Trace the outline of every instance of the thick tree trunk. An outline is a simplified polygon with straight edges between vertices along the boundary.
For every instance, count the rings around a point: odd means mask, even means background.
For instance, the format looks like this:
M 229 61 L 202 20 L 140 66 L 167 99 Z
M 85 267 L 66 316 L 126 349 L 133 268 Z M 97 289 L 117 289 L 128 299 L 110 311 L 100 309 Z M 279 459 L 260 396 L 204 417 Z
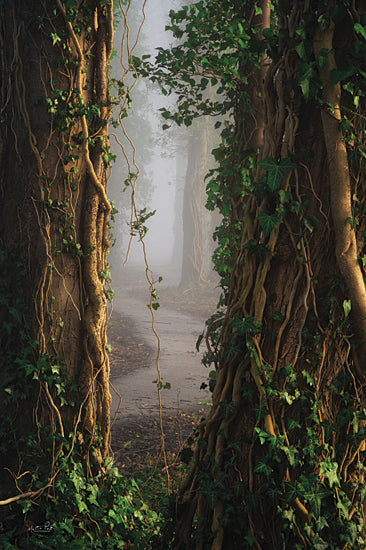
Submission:
M 176 547 L 214 550 L 242 548 L 270 549 L 335 547 L 339 540 L 346 541 L 344 548 L 360 547 L 363 525 L 362 494 L 365 441 L 365 421 L 364 372 L 357 357 L 361 347 L 352 338 L 354 331 L 364 343 L 365 290 L 358 259 L 364 252 L 365 215 L 358 216 L 360 231 L 351 230 L 353 201 L 358 197 L 358 208 L 365 203 L 365 175 L 354 172 L 340 131 L 341 103 L 340 90 L 330 84 L 330 71 L 335 67 L 332 49 L 342 33 L 352 30 L 349 13 L 337 28 L 338 36 L 334 39 L 332 22 L 326 31 L 318 31 L 314 40 L 315 55 L 328 55 L 328 62 L 319 69 L 325 107 L 302 100 L 300 88 L 292 85 L 299 70 L 298 57 L 285 40 L 279 42 L 278 57 L 269 67 L 265 83 L 266 119 L 261 156 L 283 166 L 292 158 L 294 163 L 285 173 L 278 188 L 269 183 L 270 171 L 258 166 L 253 190 L 235 212 L 244 220 L 241 241 L 231 279 L 227 310 L 221 331 L 212 410 L 200 424 L 191 469 L 180 491 Z M 303 14 L 295 3 L 280 19 L 283 36 L 294 37 L 294 21 L 300 21 Z M 350 326 L 349 307 L 354 311 L 354 325 Z M 262 221 L 275 220 L 269 229 Z M 259 184 L 268 183 L 263 193 Z
M 19 400 L 9 397 L 3 402 L 2 413 L 8 415 L 12 427 L 27 434 L 33 421 L 35 430 L 48 423 L 53 433 L 67 434 L 74 429 L 73 446 L 77 432 L 88 463 L 102 460 L 108 454 L 110 434 L 109 364 L 106 349 L 107 304 L 105 290 L 108 273 L 107 255 L 109 246 L 108 231 L 110 205 L 106 195 L 106 164 L 103 157 L 108 150 L 107 124 L 110 112 L 108 72 L 113 36 L 112 7 L 108 2 L 79 2 L 66 12 L 62 1 L 56 0 L 38 4 L 29 11 L 29 2 L 5 2 L 0 6 L 1 74 L 0 181 L 1 190 L 0 241 L 8 281 L 3 280 L 13 294 L 2 308 L 1 317 L 7 322 L 9 337 L 15 321 L 12 311 L 20 308 L 19 296 L 23 302 L 21 315 L 25 333 L 19 341 L 19 348 L 31 340 L 33 371 L 18 362 L 17 373 L 10 373 L 9 355 L 12 351 L 5 341 L 2 327 L 2 362 L 1 379 L 6 388 L 12 377 L 24 378 L 27 386 Z M 7 465 L 7 457 L 2 456 L 1 464 Z M 100 434 L 101 446 L 94 446 Z

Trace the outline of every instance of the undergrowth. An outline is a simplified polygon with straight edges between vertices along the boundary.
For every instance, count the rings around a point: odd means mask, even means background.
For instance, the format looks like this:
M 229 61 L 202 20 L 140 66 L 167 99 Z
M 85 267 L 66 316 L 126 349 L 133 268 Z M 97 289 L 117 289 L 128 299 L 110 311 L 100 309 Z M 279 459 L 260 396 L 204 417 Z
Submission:
M 174 526 L 171 520 L 175 498 L 174 493 L 186 471 L 186 466 L 170 455 L 173 494 L 168 495 L 165 470 L 158 464 L 140 467 L 131 478 L 125 476 L 110 462 L 106 464 L 106 473 L 87 480 L 83 474 L 82 464 L 73 460 L 64 466 L 63 474 L 55 483 L 56 492 L 40 502 L 21 500 L 12 504 L 2 516 L 0 526 L 0 549 L 5 550 L 57 550 L 65 548 L 72 550 L 87 550 L 92 549 L 115 550 L 119 549 L 152 550 L 166 549 L 170 547 Z

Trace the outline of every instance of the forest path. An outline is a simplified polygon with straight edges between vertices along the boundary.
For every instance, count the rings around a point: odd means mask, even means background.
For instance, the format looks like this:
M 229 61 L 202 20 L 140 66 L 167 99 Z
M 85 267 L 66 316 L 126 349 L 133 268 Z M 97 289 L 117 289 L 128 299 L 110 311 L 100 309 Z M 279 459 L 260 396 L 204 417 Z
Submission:
M 209 391 L 200 389 L 202 382 L 207 380 L 208 372 L 201 364 L 202 353 L 197 351 L 195 347 L 198 336 L 202 333 L 205 323 L 190 316 L 166 307 L 162 298 L 159 302 L 161 306 L 155 313 L 155 328 L 159 336 L 161 345 L 159 364 L 163 385 L 169 383 L 171 387 L 160 390 L 164 416 L 177 414 L 181 411 L 188 412 L 202 408 L 201 402 L 210 401 L 211 396 Z M 156 365 L 157 339 L 151 328 L 151 313 L 147 306 L 149 302 L 149 291 L 146 283 L 143 287 L 137 280 L 128 278 L 124 287 L 116 292 L 114 300 L 114 309 L 117 319 L 113 330 L 118 332 L 118 314 L 127 317 L 136 337 L 136 346 L 146 344 L 151 350 L 147 357 L 132 359 L 135 364 L 129 366 L 130 373 L 119 373 L 117 368 L 112 368 L 111 383 L 122 398 L 115 420 L 115 425 L 143 417 L 147 420 L 158 417 L 159 410 L 157 386 L 156 381 L 158 377 Z M 112 419 L 120 401 L 112 387 Z

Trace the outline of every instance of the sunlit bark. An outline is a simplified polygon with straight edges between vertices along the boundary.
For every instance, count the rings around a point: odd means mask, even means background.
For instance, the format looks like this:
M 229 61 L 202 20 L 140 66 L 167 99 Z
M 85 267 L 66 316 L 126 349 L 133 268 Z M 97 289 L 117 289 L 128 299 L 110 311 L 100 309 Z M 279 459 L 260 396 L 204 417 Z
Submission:
M 109 364 L 106 348 L 107 303 L 105 292 L 110 204 L 106 194 L 106 164 L 103 159 L 108 147 L 107 124 L 111 109 L 108 86 L 108 72 L 113 36 L 112 8 L 111 3 L 77 2 L 74 16 L 67 15 L 63 2 L 58 1 L 41 3 L 30 13 L 28 2 L 5 2 L 0 5 L 1 75 L 0 110 L 1 114 L 0 143 L 1 218 L 0 239 L 2 250 L 20 255 L 14 268 L 14 285 L 18 282 L 17 272 L 24 261 L 26 273 L 22 288 L 14 287 L 14 301 L 20 292 L 26 304 L 25 319 L 31 338 L 38 343 L 35 360 L 43 357 L 66 373 L 69 380 L 75 382 L 78 393 L 74 405 L 68 403 L 70 396 L 60 395 L 68 404 L 62 407 L 55 385 L 50 389 L 40 375 L 38 386 L 34 381 L 34 396 L 19 412 L 13 411 L 15 421 L 21 428 L 26 415 L 25 433 L 33 420 L 50 423 L 54 432 L 60 430 L 60 421 L 65 424 L 63 430 L 80 430 L 80 442 L 90 437 L 89 448 L 93 447 L 98 429 L 102 440 L 97 461 L 101 461 L 108 453 L 110 442 L 110 421 Z M 78 16 L 90 21 L 88 31 L 79 25 Z M 85 446 L 87 462 L 96 460 Z
M 343 520 L 351 522 L 355 514 L 364 519 L 360 489 L 363 483 L 364 437 L 353 443 L 350 434 L 360 428 L 343 419 L 350 406 L 364 418 L 364 375 L 358 356 L 362 355 L 366 306 L 364 282 L 359 260 L 364 250 L 365 215 L 358 215 L 359 231 L 352 224 L 355 201 L 360 213 L 364 202 L 366 182 L 363 170 L 355 173 L 340 127 L 342 104 L 339 85 L 331 85 L 331 72 L 335 67 L 335 56 L 342 59 L 343 51 L 336 48 L 345 32 L 352 36 L 352 13 L 335 28 L 333 23 L 316 33 L 314 39 L 315 57 L 326 56 L 327 60 L 318 66 L 322 90 L 321 101 L 303 100 L 302 91 L 293 79 L 299 72 L 299 56 L 283 41 L 278 43 L 276 54 L 267 71 L 264 84 L 265 120 L 260 159 L 294 160 L 293 166 L 282 179 L 280 193 L 260 193 L 260 184 L 266 181 L 266 170 L 259 166 L 255 174 L 255 191 L 236 204 L 235 216 L 243 222 L 241 244 L 232 273 L 226 313 L 221 329 L 212 409 L 199 426 L 190 472 L 181 487 L 178 503 L 178 525 L 175 545 L 176 549 L 217 550 L 229 548 L 254 548 L 261 550 L 311 546 L 318 540 L 332 545 L 340 531 L 328 526 L 319 528 L 315 520 L 318 516 L 311 498 L 297 490 L 303 479 L 311 479 L 314 485 L 327 487 L 319 465 L 335 461 L 340 488 L 352 504 L 352 512 Z M 296 24 L 312 10 L 308 4 L 281 6 L 279 21 L 282 36 L 294 37 Z M 242 147 L 246 135 L 245 120 L 236 119 L 237 149 Z M 353 324 L 345 333 L 347 306 L 349 298 L 352 304 Z M 278 222 L 267 232 L 260 222 L 276 214 Z M 313 456 L 305 450 L 310 437 L 315 447 Z M 333 518 L 337 515 L 340 498 L 337 488 Z M 365 112 L 362 105 L 353 118 L 361 120 Z M 294 461 L 287 453 L 291 448 L 299 459 Z M 321 505 L 333 506 L 333 499 L 327 499 Z M 282 444 L 287 448 L 281 458 L 279 449 Z M 298 428 L 289 427 L 289 418 Z M 346 392 L 350 401 L 342 400 Z M 353 341 L 353 330 L 359 338 Z

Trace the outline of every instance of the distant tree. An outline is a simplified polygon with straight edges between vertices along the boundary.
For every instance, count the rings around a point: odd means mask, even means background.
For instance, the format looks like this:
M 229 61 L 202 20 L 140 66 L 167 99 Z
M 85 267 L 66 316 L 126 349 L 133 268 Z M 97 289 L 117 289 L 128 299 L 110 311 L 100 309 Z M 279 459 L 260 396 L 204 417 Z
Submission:
M 205 188 L 205 176 L 208 170 L 209 144 L 209 132 L 208 121 L 204 122 L 200 121 L 200 124 L 194 124 L 188 137 L 187 150 L 187 164 L 183 195 L 183 210 L 182 217 L 183 239 L 181 285 L 185 287 L 205 283 L 205 262 L 207 250 L 207 240 L 204 211 L 206 199 Z
M 198 427 L 190 473 L 181 487 L 177 510 L 176 548 L 212 549 L 365 548 L 365 496 L 364 483 L 366 424 L 364 359 L 366 338 L 365 243 L 365 90 L 366 14 L 364 3 L 343 1 L 294 3 L 272 2 L 272 25 L 264 23 L 268 15 L 267 2 L 238 2 L 198 2 L 172 15 L 172 29 L 183 40 L 180 47 L 161 54 L 160 74 L 186 82 L 187 91 L 172 118 L 187 123 L 194 114 L 224 110 L 226 101 L 235 121 L 221 133 L 225 144 L 215 153 L 220 165 L 208 188 L 210 205 L 219 207 L 226 217 L 218 234 L 217 268 L 223 277 L 222 317 L 215 316 L 208 330 L 209 355 L 216 368 L 210 373 L 213 390 L 213 407 Z M 198 75 L 221 83 L 222 105 L 191 104 L 190 97 L 198 98 L 205 84 L 194 75 Z
M 206 180 L 208 170 L 213 175 L 218 171 L 211 166 L 218 161 L 218 157 L 213 161 L 208 159 L 213 146 L 217 147 L 215 155 L 220 155 L 221 148 L 217 146 L 218 137 L 213 137 L 213 120 L 217 130 L 222 124 L 222 119 L 226 117 L 224 136 L 231 132 L 236 102 L 234 91 L 240 80 L 236 80 L 236 86 L 226 84 L 218 74 L 223 70 L 230 73 L 230 67 L 221 67 L 216 73 L 213 69 L 217 63 L 214 59 L 222 45 L 218 43 L 211 49 L 212 42 L 206 42 L 201 38 L 212 32 L 216 32 L 216 23 L 212 26 L 212 20 L 202 18 L 203 3 L 191 4 L 190 11 L 195 14 L 195 25 L 184 33 L 178 24 L 184 20 L 187 13 L 187 8 L 170 11 L 171 23 L 166 27 L 175 36 L 176 44 L 169 49 L 158 48 L 159 52 L 153 63 L 137 61 L 140 73 L 160 85 L 165 96 L 175 93 L 178 109 L 175 111 L 168 107 L 162 109 L 162 115 L 167 122 L 162 128 L 169 128 L 169 121 L 174 121 L 178 126 L 185 125 L 190 127 L 190 137 L 187 147 L 187 164 L 183 205 L 183 251 L 181 283 L 185 286 L 204 282 L 209 271 L 207 256 L 212 254 L 212 231 L 208 230 L 221 217 L 211 213 L 214 209 L 211 202 L 211 196 L 216 194 L 215 177 Z M 264 75 L 264 64 L 257 71 L 250 70 L 247 81 L 243 87 L 243 93 L 246 97 L 251 93 L 254 109 L 253 113 L 246 111 L 246 123 L 244 129 L 242 125 L 232 132 L 242 132 L 242 149 L 258 146 L 263 135 L 264 106 L 260 96 Z M 230 246 L 217 249 L 215 257 L 223 257 L 222 268 L 228 273 L 227 256 L 233 254 L 233 241 Z M 214 9 L 218 21 L 226 19 L 225 7 L 219 3 Z M 222 213 L 228 223 L 227 206 L 223 205 Z M 218 100 L 224 89 L 227 95 L 224 101 Z M 208 199 L 208 211 L 204 214 L 207 195 Z M 195 117 L 203 118 L 191 126 Z M 240 117 L 236 117 L 234 125 L 240 121 Z M 225 231 L 222 227 L 215 236 Z M 208 194 L 204 193 L 207 184 Z M 211 218 L 210 224 L 206 221 Z M 182 40 L 183 35 L 187 41 Z
M 211 224 L 207 222 L 211 215 L 205 208 L 206 199 L 205 186 L 205 178 L 210 166 L 210 150 L 213 146 L 212 133 L 212 121 L 206 118 L 195 122 L 188 131 L 184 132 L 184 137 L 178 138 L 180 150 L 175 153 L 180 159 L 184 158 L 186 166 L 184 173 L 177 175 L 177 180 L 184 181 L 184 185 L 182 202 L 178 206 L 180 211 L 177 219 L 181 220 L 181 227 L 175 227 L 177 235 L 181 230 L 183 234 L 182 245 L 182 263 L 180 283 L 182 287 L 199 285 L 207 282 L 206 278 L 210 271 L 211 260 L 207 257 L 212 255 L 212 237 Z M 169 104 L 174 105 L 176 97 L 181 102 L 184 97 L 184 92 L 181 88 L 182 81 L 174 81 L 168 71 L 163 77 L 163 72 L 170 66 L 166 61 L 166 54 L 170 55 L 170 50 L 158 47 L 159 52 L 153 64 L 136 59 L 136 66 L 140 65 L 139 72 L 154 83 L 158 82 L 163 91 L 164 96 L 174 93 L 169 99 Z M 166 106 L 161 109 L 163 118 L 167 121 L 163 126 L 165 130 L 169 128 L 170 110 Z M 180 37 L 176 34 L 172 51 L 179 47 Z M 175 259 L 180 256 L 181 251 L 175 250 L 173 255 Z M 176 3 L 176 8 L 180 9 L 184 2 L 180 0 Z M 175 121 L 179 126 L 184 122 L 176 117 Z M 204 95 L 212 93 L 210 86 Z M 174 134 L 179 136 L 179 130 L 175 129 Z M 175 74 L 176 70 L 172 68 L 172 73 Z M 176 243 L 181 240 L 177 236 Z M 192 117 L 188 123 L 192 124 Z

